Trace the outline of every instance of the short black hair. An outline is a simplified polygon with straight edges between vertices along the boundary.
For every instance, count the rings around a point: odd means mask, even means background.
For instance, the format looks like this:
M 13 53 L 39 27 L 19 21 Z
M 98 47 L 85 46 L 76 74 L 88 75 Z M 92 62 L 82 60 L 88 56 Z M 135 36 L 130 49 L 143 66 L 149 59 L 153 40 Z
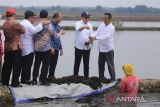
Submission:
M 47 18 L 48 16 L 48 11 L 44 9 L 40 11 L 40 18 Z
M 60 14 L 60 12 L 57 12 L 53 14 L 53 19 L 57 18 Z
M 107 15 L 109 19 L 112 19 L 112 14 L 107 12 L 103 14 L 106 15 Z
M 34 16 L 34 12 L 30 11 L 32 10 L 27 10 L 25 13 L 25 19 L 29 19 L 27 18 Z

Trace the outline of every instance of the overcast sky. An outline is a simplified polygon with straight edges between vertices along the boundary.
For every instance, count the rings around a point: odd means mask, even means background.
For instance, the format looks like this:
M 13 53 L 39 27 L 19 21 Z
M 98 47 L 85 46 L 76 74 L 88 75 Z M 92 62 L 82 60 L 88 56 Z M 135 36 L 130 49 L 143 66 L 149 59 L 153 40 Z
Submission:
M 105 7 L 134 7 L 136 5 L 146 5 L 150 7 L 153 6 L 151 7 L 156 7 L 160 8 L 160 0 L 0 0 L 0 5 L 3 6 L 1 5 L 14 6 L 58 6 L 56 5 L 67 6 L 78 7 L 83 6 L 94 7 L 98 5 L 101 5 Z

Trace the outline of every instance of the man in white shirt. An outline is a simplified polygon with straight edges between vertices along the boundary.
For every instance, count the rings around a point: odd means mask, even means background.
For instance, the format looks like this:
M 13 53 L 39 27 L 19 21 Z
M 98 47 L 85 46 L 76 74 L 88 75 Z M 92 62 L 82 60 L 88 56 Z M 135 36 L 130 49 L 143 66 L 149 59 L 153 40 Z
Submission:
M 111 82 L 116 80 L 115 72 L 114 59 L 114 38 L 115 28 L 111 22 L 112 17 L 111 13 L 105 13 L 104 16 L 103 21 L 104 19 L 104 23 L 101 24 L 98 28 L 93 37 L 92 35 L 90 38 L 92 41 L 97 40 L 98 40 L 99 44 L 98 42 L 99 59 L 98 63 L 99 65 L 99 76 L 100 78 L 104 78 L 105 64 L 105 62 L 107 62 L 109 73 L 111 77 Z
M 47 22 L 40 22 L 38 25 L 34 26 L 33 25 L 34 19 L 35 21 L 35 16 L 34 12 L 33 12 L 29 10 L 28 9 L 25 13 L 25 18 L 21 23 L 22 27 L 23 25 L 26 31 L 26 33 L 22 35 L 21 34 L 22 50 L 22 66 L 21 83 L 26 84 L 30 84 L 31 82 L 29 81 L 31 76 L 31 69 L 33 61 L 34 55 L 34 50 L 33 35 L 39 32 L 43 29 L 42 25 L 45 24 L 49 23 L 49 21 Z
M 89 67 L 90 51 L 92 46 L 92 42 L 90 41 L 89 36 L 93 33 L 93 29 L 91 24 L 89 23 L 89 19 L 91 15 L 87 12 L 83 12 L 81 15 L 81 20 L 77 22 L 76 21 L 75 28 L 75 55 L 74 70 L 74 76 L 78 76 L 80 64 L 82 58 L 83 56 L 84 72 L 84 77 L 88 78 L 89 76 Z

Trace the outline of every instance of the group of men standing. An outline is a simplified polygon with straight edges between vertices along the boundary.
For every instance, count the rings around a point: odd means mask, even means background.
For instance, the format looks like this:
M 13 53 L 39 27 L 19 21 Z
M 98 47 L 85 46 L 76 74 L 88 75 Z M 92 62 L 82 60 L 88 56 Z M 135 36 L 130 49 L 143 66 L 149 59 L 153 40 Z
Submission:
M 5 39 L 4 46 L 5 44 L 4 53 L 4 62 L 2 70 L 2 84 L 5 85 L 9 85 L 10 77 L 12 71 L 12 75 L 11 86 L 16 87 L 21 87 L 19 80 L 20 75 L 21 77 L 21 83 L 26 84 L 31 84 L 35 85 L 37 84 L 37 80 L 39 76 L 39 71 L 41 63 L 42 63 L 41 71 L 39 80 L 42 85 L 46 85 L 48 84 L 47 80 L 49 79 L 47 78 L 54 78 L 54 74 L 56 66 L 58 59 L 59 52 L 60 50 L 60 55 L 63 55 L 63 51 L 61 41 L 59 36 L 64 35 L 64 31 L 59 25 L 62 19 L 62 14 L 57 12 L 53 15 L 53 19 L 50 21 L 48 18 L 48 14 L 47 10 L 41 10 L 38 21 L 37 19 L 36 21 L 37 17 L 31 10 L 27 10 L 24 15 L 25 15 L 25 19 L 20 23 L 16 22 L 15 19 L 16 13 L 14 9 L 9 7 L 6 11 L 6 16 L 7 18 L 3 26 L 3 28 Z M 33 64 L 34 56 L 35 56 L 34 66 L 33 68 L 33 72 L 31 72 L 32 64 Z M 31 79 L 31 73 L 33 73 L 32 76 L 32 82 Z
M 55 71 L 59 55 L 63 55 L 63 50 L 61 41 L 60 36 L 65 34 L 64 30 L 59 24 L 62 20 L 62 14 L 58 12 L 54 14 L 52 20 L 49 20 L 47 10 L 41 10 L 38 21 L 36 14 L 30 10 L 27 10 L 24 15 L 25 19 L 21 23 L 15 22 L 16 11 L 12 8 L 8 8 L 6 11 L 6 16 L 7 18 L 3 26 L 3 28 L 5 39 L 4 46 L 5 44 L 4 53 L 4 63 L 2 69 L 2 85 L 9 85 L 10 77 L 12 71 L 11 86 L 16 87 L 21 87 L 19 79 L 21 75 L 21 84 L 31 84 L 36 85 L 38 82 L 38 76 L 39 78 L 39 82 L 43 85 L 49 85 L 48 80 L 55 79 Z M 84 77 L 89 79 L 89 68 L 90 52 L 93 45 L 93 41 L 98 40 L 99 62 L 98 60 L 99 70 L 99 78 L 105 78 L 104 74 L 105 68 L 105 62 L 107 62 L 109 72 L 111 77 L 111 82 L 116 80 L 115 74 L 114 59 L 114 35 L 115 29 L 111 22 L 112 16 L 110 13 L 105 13 L 103 18 L 104 22 L 99 26 L 96 32 L 93 31 L 93 27 L 89 22 L 91 15 L 87 12 L 83 12 L 81 15 L 81 20 L 75 23 L 75 53 L 74 72 L 74 76 L 78 76 L 80 64 L 83 56 L 84 72 Z M 34 64 L 32 72 L 32 65 Z M 33 77 L 31 79 L 31 72 Z M 39 77 L 39 71 L 41 72 Z

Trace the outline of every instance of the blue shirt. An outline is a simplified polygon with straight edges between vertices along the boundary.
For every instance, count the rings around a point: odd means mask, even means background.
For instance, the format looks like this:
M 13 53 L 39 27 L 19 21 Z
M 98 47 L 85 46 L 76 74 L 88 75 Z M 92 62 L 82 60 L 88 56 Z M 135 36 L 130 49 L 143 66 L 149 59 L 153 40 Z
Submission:
M 55 49 L 56 50 L 62 50 L 62 46 L 61 42 L 60 37 L 55 35 L 56 36 L 52 36 L 51 39 L 51 47 Z M 53 30 L 53 32 L 57 34 L 58 33 L 59 33 L 61 29 L 60 25 L 59 25 L 55 22 L 52 20 L 51 23 Z

